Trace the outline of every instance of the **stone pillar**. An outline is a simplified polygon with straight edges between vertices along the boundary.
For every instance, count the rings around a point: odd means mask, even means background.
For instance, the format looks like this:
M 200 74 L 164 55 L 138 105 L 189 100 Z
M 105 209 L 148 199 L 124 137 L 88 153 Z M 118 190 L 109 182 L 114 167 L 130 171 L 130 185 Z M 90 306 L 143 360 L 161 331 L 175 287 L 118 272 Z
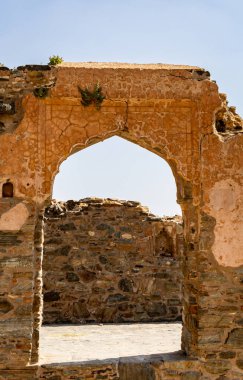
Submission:
M 185 244 L 184 251 L 184 255 L 182 259 L 182 270 L 183 274 L 182 279 L 183 284 L 182 289 L 183 294 L 182 301 L 183 308 L 182 315 L 183 322 L 182 339 L 182 348 L 189 356 L 196 357 L 198 350 L 197 328 L 198 308 L 198 277 L 197 279 L 198 241 L 199 230 L 198 221 L 198 209 L 192 205 L 192 199 L 186 199 L 180 203 L 183 211 L 184 235 L 184 240 Z
M 42 267 L 43 251 L 44 233 L 43 210 L 39 211 L 36 224 L 34 236 L 34 246 L 35 250 L 34 261 L 35 266 L 34 279 L 33 317 L 33 331 L 32 342 L 31 363 L 34 364 L 38 362 L 39 354 L 39 340 L 40 330 L 42 322 L 43 301 L 42 292 L 42 285 L 43 281 L 42 276 Z
M 9 368 L 13 369 L 22 368 L 29 365 L 32 345 L 32 337 L 33 325 L 32 320 L 33 298 L 35 264 L 33 259 L 34 245 L 34 234 L 36 222 L 35 204 L 30 202 L 23 202 L 16 198 L 0 198 L 0 282 L 1 286 L 0 303 L 0 368 Z

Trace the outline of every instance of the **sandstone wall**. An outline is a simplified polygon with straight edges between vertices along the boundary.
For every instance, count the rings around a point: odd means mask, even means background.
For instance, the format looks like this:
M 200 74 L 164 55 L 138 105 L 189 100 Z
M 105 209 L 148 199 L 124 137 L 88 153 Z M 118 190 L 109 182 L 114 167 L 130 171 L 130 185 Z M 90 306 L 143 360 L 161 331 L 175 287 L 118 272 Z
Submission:
M 171 320 L 181 319 L 181 283 L 182 277 L 180 261 L 180 257 L 183 251 L 183 239 L 181 221 L 180 217 L 170 218 L 159 218 L 151 214 L 137 202 L 95 199 L 85 199 L 78 202 L 69 201 L 65 203 L 54 203 L 46 209 L 44 255 L 43 263 L 44 323 L 69 322 L 73 323 L 92 322 L 141 322 Z
M 38 363 L 39 334 L 42 311 L 41 295 L 42 289 L 42 217 L 44 208 L 51 198 L 54 179 L 61 163 L 72 154 L 113 136 L 119 136 L 149 150 L 167 161 L 173 171 L 177 187 L 177 199 L 183 211 L 185 250 L 183 257 L 183 318 L 182 347 L 189 357 L 200 360 L 207 374 L 203 378 L 217 380 L 221 378 L 239 380 L 242 376 L 242 353 L 243 339 L 242 316 L 242 267 L 243 263 L 242 246 L 242 144 L 243 140 L 242 121 L 219 93 L 217 84 L 210 80 L 209 73 L 199 67 L 168 65 L 137 65 L 114 63 L 67 63 L 54 67 L 27 66 L 14 70 L 0 69 L 0 185 L 2 196 L 0 200 L 0 277 L 1 289 L 0 312 L 0 378 L 22 380 L 35 368 L 31 365 Z M 86 108 L 82 103 L 79 87 L 92 89 L 97 83 L 101 85 L 105 98 L 99 111 L 92 105 Z M 13 186 L 13 196 L 6 197 L 5 186 L 10 182 Z

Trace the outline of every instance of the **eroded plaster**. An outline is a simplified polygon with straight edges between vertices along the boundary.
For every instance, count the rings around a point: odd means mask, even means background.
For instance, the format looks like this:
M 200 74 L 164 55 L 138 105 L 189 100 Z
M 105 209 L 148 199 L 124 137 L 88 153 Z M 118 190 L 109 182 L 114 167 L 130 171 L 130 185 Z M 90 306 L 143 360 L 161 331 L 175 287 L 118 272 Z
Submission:
M 0 230 L 5 231 L 17 231 L 21 229 L 22 227 L 26 222 L 29 216 L 29 212 L 27 208 L 24 203 L 19 203 L 13 207 L 9 210 L 3 213 L 0 218 Z
M 212 249 L 214 255 L 219 264 L 225 266 L 237 267 L 243 264 L 243 258 L 242 254 L 243 250 L 243 216 L 241 210 L 242 197 L 241 196 L 241 186 L 230 178 L 216 182 L 209 195 L 211 214 L 217 221 L 214 231 L 215 239 Z

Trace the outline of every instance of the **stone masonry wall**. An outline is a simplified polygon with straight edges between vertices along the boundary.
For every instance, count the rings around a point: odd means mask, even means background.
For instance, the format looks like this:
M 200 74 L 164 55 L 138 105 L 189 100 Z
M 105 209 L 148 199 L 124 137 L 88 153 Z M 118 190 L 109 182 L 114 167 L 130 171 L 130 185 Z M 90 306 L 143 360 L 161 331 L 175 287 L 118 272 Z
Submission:
M 181 283 L 182 277 L 180 260 L 183 250 L 183 237 L 180 217 L 168 218 L 155 217 L 137 202 L 88 198 L 78 202 L 70 201 L 63 203 L 52 202 L 51 206 L 46 209 L 45 216 L 45 235 L 43 269 L 43 282 L 44 306 L 43 319 L 44 323 L 68 322 L 72 323 L 93 322 L 144 322 L 177 320 L 181 318 Z
M 243 265 L 242 202 L 242 146 L 243 140 L 242 119 L 237 116 L 234 108 L 227 106 L 226 98 L 219 93 L 217 84 L 210 79 L 208 72 L 198 67 L 175 65 L 143 65 L 112 63 L 64 63 L 55 67 L 26 66 L 15 70 L 0 68 L 0 279 L 1 286 L 0 317 L 0 379 L 33 379 L 34 365 L 38 363 L 39 332 L 42 309 L 41 297 L 42 285 L 42 213 L 51 197 L 53 181 L 61 163 L 72 154 L 113 136 L 118 136 L 149 150 L 167 161 L 173 171 L 177 187 L 177 199 L 182 209 L 185 246 L 183 258 L 183 318 L 182 347 L 190 358 L 198 359 L 207 375 L 198 378 L 207 380 L 238 380 L 242 378 L 243 365 L 242 272 Z M 79 87 L 92 89 L 99 82 L 105 98 L 99 110 L 92 104 L 86 108 L 82 103 Z M 12 186 L 13 191 L 6 194 L 6 190 Z M 59 378 L 66 376 L 64 369 Z M 181 378 L 196 377 L 192 374 Z M 175 362 L 173 371 L 179 366 Z M 47 374 L 46 379 L 55 376 Z M 169 378 L 177 379 L 173 374 Z
M 44 93 L 43 90 L 47 94 L 50 88 L 54 86 L 55 82 L 55 76 L 52 71 L 50 66 L 46 65 L 28 65 L 24 66 L 20 66 L 16 69 L 11 70 L 6 67 L 0 67 L 0 135 L 13 132 L 18 126 L 22 119 L 24 114 L 23 99 L 26 95 L 31 94 L 39 98 L 43 97 Z

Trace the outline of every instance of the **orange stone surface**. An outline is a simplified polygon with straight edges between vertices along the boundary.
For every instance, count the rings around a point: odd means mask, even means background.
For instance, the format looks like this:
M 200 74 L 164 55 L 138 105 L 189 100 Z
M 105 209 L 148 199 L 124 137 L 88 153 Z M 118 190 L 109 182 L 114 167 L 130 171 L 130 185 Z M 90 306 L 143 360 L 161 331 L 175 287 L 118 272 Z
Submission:
M 21 368 L 38 361 L 38 338 L 42 311 L 41 292 L 41 264 L 43 240 L 42 217 L 44 207 L 50 203 L 53 183 L 61 163 L 75 152 L 115 135 L 119 136 L 153 152 L 167 161 L 173 172 L 177 186 L 177 197 L 183 211 L 184 233 L 186 251 L 184 259 L 184 293 L 182 347 L 188 354 L 207 362 L 206 368 L 208 379 L 213 379 L 220 374 L 228 374 L 228 379 L 241 379 L 243 358 L 241 354 L 243 335 L 240 299 L 240 277 L 243 263 L 242 160 L 242 121 L 232 108 L 227 107 L 224 96 L 218 92 L 217 84 L 210 80 L 209 73 L 198 67 L 174 65 L 136 65 L 113 63 L 64 63 L 55 67 L 22 67 L 15 71 L 0 68 L 1 87 L 4 94 L 0 114 L 0 188 L 9 180 L 13 185 L 13 197 L 1 197 L 0 202 L 0 258 L 1 288 L 0 311 L 0 368 L 8 369 Z M 99 110 L 93 105 L 86 107 L 82 105 L 79 87 L 93 89 L 98 82 L 105 97 Z M 42 98 L 34 95 L 32 90 L 47 87 L 48 97 Z M 207 358 L 209 353 L 214 357 L 214 364 Z M 229 358 L 224 352 L 233 352 Z

